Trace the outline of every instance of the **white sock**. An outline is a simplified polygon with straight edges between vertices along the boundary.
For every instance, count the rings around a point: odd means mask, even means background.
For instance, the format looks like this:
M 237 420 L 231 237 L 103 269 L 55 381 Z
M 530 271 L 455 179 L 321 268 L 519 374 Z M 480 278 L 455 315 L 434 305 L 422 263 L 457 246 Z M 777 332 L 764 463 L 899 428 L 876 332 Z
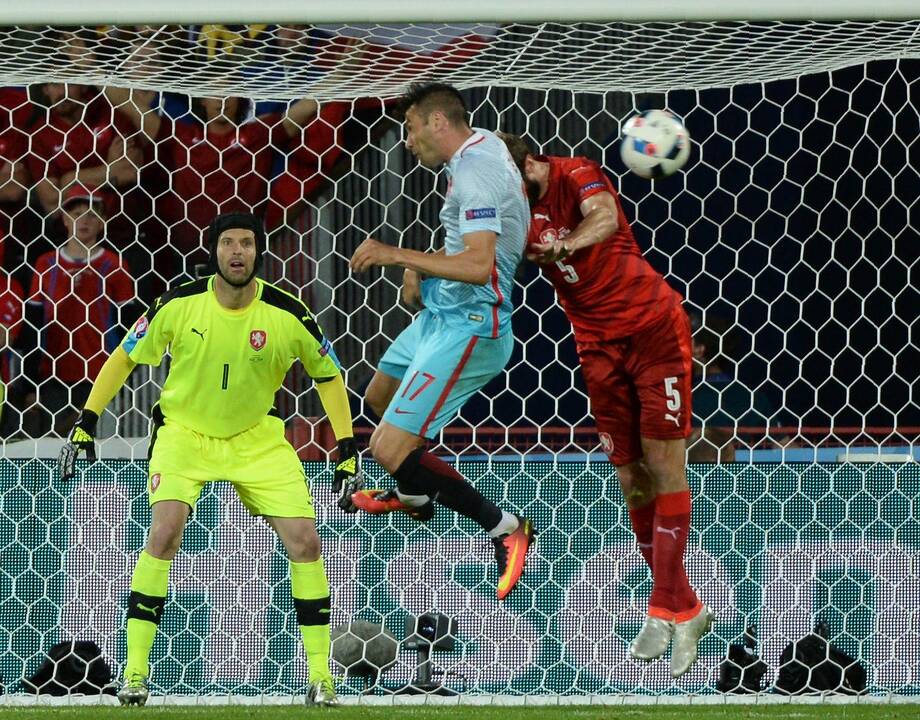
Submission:
M 494 538 L 514 532 L 519 527 L 520 523 L 516 516 L 505 511 L 502 511 L 502 517 L 497 526 L 488 532 L 490 537 Z
M 411 495 L 403 494 L 397 487 L 396 493 L 399 500 L 405 505 L 412 507 L 419 507 L 424 505 L 429 502 L 431 498 L 426 495 Z

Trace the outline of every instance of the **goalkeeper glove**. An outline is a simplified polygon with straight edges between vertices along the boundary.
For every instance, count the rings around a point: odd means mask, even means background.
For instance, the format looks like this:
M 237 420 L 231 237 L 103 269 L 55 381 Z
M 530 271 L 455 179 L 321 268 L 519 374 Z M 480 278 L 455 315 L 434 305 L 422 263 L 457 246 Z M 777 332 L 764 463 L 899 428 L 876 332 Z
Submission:
M 358 450 L 354 438 L 348 438 L 338 441 L 338 460 L 334 470 L 332 489 L 338 496 L 338 507 L 346 513 L 355 513 L 357 509 L 352 500 L 352 495 L 364 487 L 364 477 L 360 467 L 360 460 Z
M 85 450 L 89 461 L 96 461 L 95 439 L 96 429 L 99 418 L 95 412 L 84 409 L 81 413 L 59 455 L 58 463 L 61 480 L 68 480 L 75 475 L 75 462 L 80 451 Z

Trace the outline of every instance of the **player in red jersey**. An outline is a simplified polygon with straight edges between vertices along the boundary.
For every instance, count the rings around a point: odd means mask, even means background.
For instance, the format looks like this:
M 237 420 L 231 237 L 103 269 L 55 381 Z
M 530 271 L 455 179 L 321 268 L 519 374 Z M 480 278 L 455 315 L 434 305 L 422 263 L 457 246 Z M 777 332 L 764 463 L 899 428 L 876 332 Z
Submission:
M 688 581 L 683 559 L 689 530 L 691 503 L 685 465 L 686 441 L 691 429 L 691 333 L 681 297 L 643 257 L 625 217 L 616 190 L 597 164 L 587 159 L 535 155 L 520 137 L 502 134 L 523 175 L 531 202 L 531 223 L 528 240 L 528 257 L 541 265 L 572 325 L 579 357 L 603 449 L 615 465 L 640 550 L 652 571 L 653 585 L 646 621 L 629 649 L 635 658 L 649 661 L 664 655 L 672 641 L 671 670 L 673 678 L 684 674 L 697 659 L 697 643 L 712 623 L 712 612 L 701 603 Z

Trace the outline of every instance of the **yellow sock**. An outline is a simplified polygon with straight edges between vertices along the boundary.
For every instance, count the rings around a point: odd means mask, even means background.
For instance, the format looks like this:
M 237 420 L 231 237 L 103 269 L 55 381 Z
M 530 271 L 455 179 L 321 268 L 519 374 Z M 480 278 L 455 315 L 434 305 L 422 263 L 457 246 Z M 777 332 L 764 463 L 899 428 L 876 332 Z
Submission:
M 137 677 L 149 678 L 149 657 L 165 604 L 171 560 L 162 560 L 142 551 L 139 557 L 132 577 L 126 633 L 127 655 L 125 670 L 125 680 Z
M 329 621 L 331 608 L 328 582 L 322 558 L 313 562 L 303 563 L 290 562 L 291 583 L 296 613 L 308 661 L 310 683 L 331 677 L 329 667 L 330 643 Z

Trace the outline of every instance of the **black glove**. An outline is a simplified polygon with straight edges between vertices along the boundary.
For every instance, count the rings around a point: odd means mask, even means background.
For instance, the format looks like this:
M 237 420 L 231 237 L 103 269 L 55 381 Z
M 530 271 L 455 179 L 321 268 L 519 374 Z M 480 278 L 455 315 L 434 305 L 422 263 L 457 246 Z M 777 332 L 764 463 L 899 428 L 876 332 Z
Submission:
M 99 418 L 95 412 L 84 409 L 77 420 L 67 440 L 61 449 L 58 460 L 59 473 L 62 480 L 68 480 L 75 475 L 75 462 L 80 451 L 85 450 L 89 461 L 96 461 L 95 439 L 96 429 Z
M 360 467 L 360 458 L 354 438 L 348 438 L 338 441 L 338 460 L 334 470 L 332 489 L 338 496 L 338 507 L 346 513 L 354 513 L 358 510 L 352 501 L 352 495 L 364 487 L 364 477 Z

